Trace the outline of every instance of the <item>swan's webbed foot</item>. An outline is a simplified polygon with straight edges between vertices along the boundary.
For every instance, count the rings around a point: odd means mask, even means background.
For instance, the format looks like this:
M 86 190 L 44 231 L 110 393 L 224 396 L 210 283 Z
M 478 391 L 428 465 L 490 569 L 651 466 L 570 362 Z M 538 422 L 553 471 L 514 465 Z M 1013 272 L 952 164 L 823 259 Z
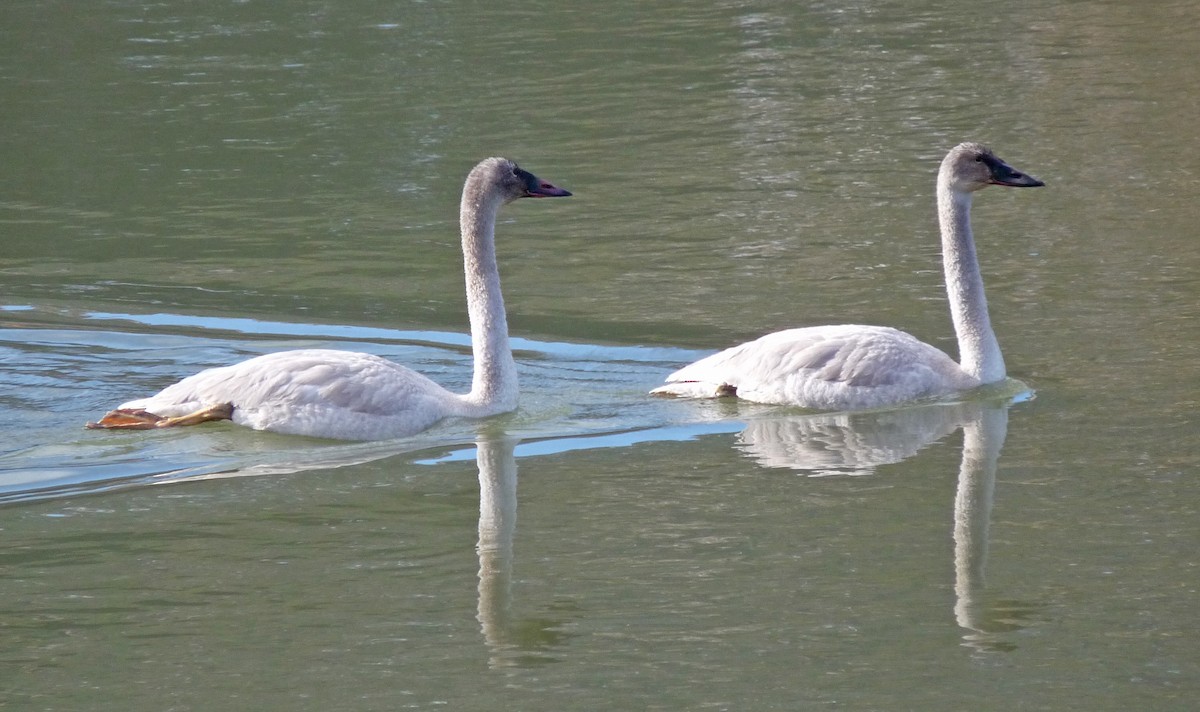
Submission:
M 90 429 L 149 429 L 156 428 L 165 418 L 141 409 L 116 409 L 109 412 L 98 421 L 86 423 L 85 428 Z
M 180 426 L 194 425 L 205 422 L 231 419 L 235 407 L 230 403 L 223 403 L 207 407 L 182 416 L 170 417 L 159 416 L 143 409 L 128 408 L 112 410 L 96 422 L 89 422 L 84 426 L 89 429 L 115 429 L 144 430 Z

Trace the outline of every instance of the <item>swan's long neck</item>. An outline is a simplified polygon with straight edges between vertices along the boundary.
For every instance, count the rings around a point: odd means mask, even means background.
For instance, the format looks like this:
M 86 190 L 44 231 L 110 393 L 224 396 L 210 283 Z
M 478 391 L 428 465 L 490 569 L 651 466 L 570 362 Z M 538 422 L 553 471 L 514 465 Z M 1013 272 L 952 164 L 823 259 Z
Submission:
M 961 370 L 983 383 L 992 383 L 1005 379 L 1006 369 L 997 339 L 990 323 L 983 282 L 975 249 L 970 221 L 971 193 L 954 190 L 946 180 L 939 179 L 937 197 L 946 287 L 959 348 Z
M 509 342 L 507 322 L 495 252 L 494 235 L 496 216 L 503 202 L 499 197 L 489 195 L 484 186 L 471 182 L 464 189 L 460 213 L 467 301 L 474 358 L 474 373 L 471 391 L 463 399 L 483 416 L 509 411 L 516 407 L 518 392 L 517 373 Z

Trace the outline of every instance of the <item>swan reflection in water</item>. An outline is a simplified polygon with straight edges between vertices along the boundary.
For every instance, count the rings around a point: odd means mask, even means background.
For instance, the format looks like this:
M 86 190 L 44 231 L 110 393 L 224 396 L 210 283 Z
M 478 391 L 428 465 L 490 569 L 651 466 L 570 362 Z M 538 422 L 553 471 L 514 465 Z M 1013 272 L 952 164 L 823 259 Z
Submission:
M 795 416 L 751 416 L 736 446 L 763 466 L 796 470 L 815 476 L 870 474 L 877 467 L 901 461 L 961 428 L 965 433 L 954 507 L 953 534 L 955 545 L 955 619 L 964 632 L 962 644 L 980 653 L 1012 651 L 1017 646 L 1005 635 L 1028 627 L 1036 607 L 1029 603 L 990 596 L 985 585 L 989 522 L 997 463 L 1006 436 L 1008 413 L 1013 397 L 985 401 L 928 405 L 895 411 Z M 513 546 L 517 517 L 517 466 L 514 453 L 518 439 L 500 432 L 480 433 L 476 442 L 480 492 L 478 535 L 479 578 L 477 617 L 494 669 L 550 661 L 545 652 L 560 646 L 567 635 L 561 631 L 562 621 L 549 618 L 514 618 L 512 610 Z
M 954 508 L 955 576 L 955 616 L 959 626 L 968 631 L 963 637 L 964 645 L 980 652 L 1009 652 L 1017 647 L 1002 635 L 1028 627 L 1037 607 L 1027 602 L 987 596 L 985 572 L 988 551 L 988 538 L 997 464 L 1006 435 L 1009 402 L 987 406 L 980 406 L 975 418 L 964 423 L 963 449 Z
M 764 467 L 793 469 L 814 476 L 870 474 L 879 466 L 900 462 L 962 427 L 963 447 L 954 506 L 955 578 L 955 619 L 965 632 L 963 644 L 980 652 L 1007 652 L 1017 647 L 1003 635 L 1027 627 L 1035 607 L 1029 603 L 988 596 L 985 581 L 990 514 L 994 499 L 994 486 L 997 464 L 1007 431 L 1008 409 L 1014 401 L 1013 397 L 994 400 L 930 405 L 891 411 L 779 417 L 750 417 L 735 446 Z
M 546 651 L 561 645 L 567 635 L 559 630 L 563 621 L 546 618 L 514 618 L 512 611 L 512 584 L 517 506 L 517 467 L 514 452 L 519 440 L 502 433 L 481 433 L 476 442 L 476 458 L 479 472 L 480 500 L 477 549 L 479 560 L 479 574 L 477 618 L 490 655 L 489 666 L 495 668 L 525 665 L 535 662 L 547 662 Z

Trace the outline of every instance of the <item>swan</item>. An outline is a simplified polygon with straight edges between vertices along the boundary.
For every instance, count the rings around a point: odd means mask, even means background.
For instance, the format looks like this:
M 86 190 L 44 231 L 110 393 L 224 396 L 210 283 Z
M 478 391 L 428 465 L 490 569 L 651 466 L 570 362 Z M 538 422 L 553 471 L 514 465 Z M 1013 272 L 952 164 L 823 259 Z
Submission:
M 254 429 L 343 440 L 375 440 L 413 435 L 450 416 L 481 418 L 515 410 L 518 398 L 518 379 L 510 345 L 494 245 L 495 220 L 500 207 L 520 197 L 569 197 L 571 193 L 544 181 L 505 158 L 485 158 L 471 170 L 464 185 L 459 215 L 474 364 L 472 388 L 467 394 L 452 393 L 421 374 L 375 355 L 328 349 L 293 350 L 263 355 L 234 365 L 203 370 L 149 397 L 127 402 L 86 427 L 93 429 L 149 429 L 187 425 L 226 419 Z
M 946 286 L 961 359 L 961 365 L 940 350 L 900 330 L 882 326 L 848 325 L 817 326 L 779 331 L 701 359 L 669 375 L 666 384 L 652 390 L 652 394 L 697 398 L 732 396 L 758 403 L 792 405 L 821 410 L 854 410 L 889 407 L 924 398 L 943 396 L 1003 380 L 1007 376 L 1004 361 L 990 322 L 970 225 L 970 209 L 974 192 L 989 185 L 1016 187 L 1041 187 L 1045 183 L 1012 167 L 980 143 L 964 142 L 951 149 L 941 163 L 937 179 L 937 201 Z

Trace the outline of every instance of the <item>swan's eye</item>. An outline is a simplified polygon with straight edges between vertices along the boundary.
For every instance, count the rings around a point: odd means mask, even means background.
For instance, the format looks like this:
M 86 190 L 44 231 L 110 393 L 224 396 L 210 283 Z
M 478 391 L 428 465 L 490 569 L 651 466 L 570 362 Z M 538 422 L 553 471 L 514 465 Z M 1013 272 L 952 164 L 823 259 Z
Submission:
M 976 161 L 974 162 L 983 162 L 983 160 L 984 160 L 982 155 L 976 155 L 974 160 Z

